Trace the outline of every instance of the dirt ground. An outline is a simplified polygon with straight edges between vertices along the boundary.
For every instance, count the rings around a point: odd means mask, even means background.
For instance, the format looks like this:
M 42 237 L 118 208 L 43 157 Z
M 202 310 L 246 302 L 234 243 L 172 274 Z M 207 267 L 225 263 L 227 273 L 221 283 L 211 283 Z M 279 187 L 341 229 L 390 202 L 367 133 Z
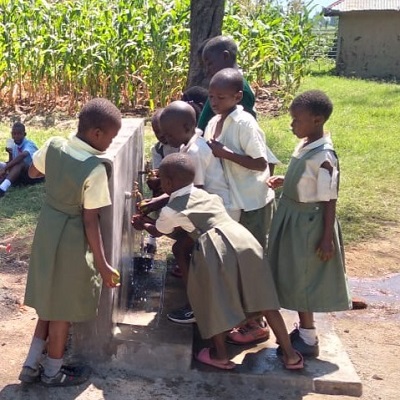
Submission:
M 93 400 L 106 399 L 110 400 L 129 399 L 241 399 L 246 396 L 255 399 L 262 398 L 247 388 L 217 388 L 184 380 L 162 379 L 151 380 L 135 376 L 126 376 L 120 371 L 97 372 L 87 386 L 65 389 L 46 389 L 39 386 L 33 390 L 20 385 L 17 377 L 28 348 L 36 319 L 34 311 L 22 306 L 29 257 L 26 240 L 11 238 L 12 252 L 7 254 L 2 246 L 9 241 L 0 241 L 0 343 L 1 351 L 0 374 L 0 400 L 35 399 L 78 399 Z M 333 314 L 334 325 L 363 383 L 363 400 L 398 400 L 400 396 L 399 384 L 400 380 L 400 306 L 399 301 L 389 304 L 379 301 L 370 303 L 367 309 Z M 350 277 L 371 278 L 381 278 L 400 271 L 400 255 L 398 251 L 400 240 L 400 225 L 388 226 L 383 236 L 367 242 L 348 246 L 346 250 L 347 268 Z M 349 397 L 295 393 L 282 389 L 277 391 L 270 389 L 261 396 L 265 400 L 307 400 L 343 400 Z

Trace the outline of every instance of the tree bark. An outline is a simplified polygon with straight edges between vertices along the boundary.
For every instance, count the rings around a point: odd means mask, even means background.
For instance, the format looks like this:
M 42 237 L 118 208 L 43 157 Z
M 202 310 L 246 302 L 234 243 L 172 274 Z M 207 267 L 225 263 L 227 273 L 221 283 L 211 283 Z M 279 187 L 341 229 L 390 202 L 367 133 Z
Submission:
M 205 40 L 216 36 L 221 35 L 224 11 L 225 0 L 191 0 L 190 34 L 190 60 L 188 77 L 187 82 L 187 88 L 196 85 L 207 87 L 208 83 L 205 76 L 198 53 L 199 48 Z

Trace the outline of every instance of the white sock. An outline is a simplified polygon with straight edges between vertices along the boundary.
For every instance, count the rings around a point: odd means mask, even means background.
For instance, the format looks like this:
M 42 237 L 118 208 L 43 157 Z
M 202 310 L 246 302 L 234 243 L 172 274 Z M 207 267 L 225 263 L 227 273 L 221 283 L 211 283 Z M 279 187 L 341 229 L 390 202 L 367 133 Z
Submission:
M 308 345 L 313 346 L 317 344 L 318 344 L 318 339 L 317 335 L 316 328 L 307 329 L 299 327 L 300 338 Z
M 41 360 L 43 355 L 43 351 L 46 345 L 46 341 L 36 337 L 33 337 L 30 348 L 29 349 L 27 357 L 23 365 L 23 366 L 27 366 L 32 368 L 34 369 L 38 368 L 39 363 Z
M 43 364 L 44 370 L 44 374 L 49 377 L 52 377 L 56 375 L 60 370 L 62 366 L 63 362 L 63 358 L 59 359 L 49 358 L 51 357 L 46 357 L 46 358 Z
M 0 185 L 0 189 L 4 191 L 5 193 L 11 185 L 11 181 L 9 179 L 5 179 Z

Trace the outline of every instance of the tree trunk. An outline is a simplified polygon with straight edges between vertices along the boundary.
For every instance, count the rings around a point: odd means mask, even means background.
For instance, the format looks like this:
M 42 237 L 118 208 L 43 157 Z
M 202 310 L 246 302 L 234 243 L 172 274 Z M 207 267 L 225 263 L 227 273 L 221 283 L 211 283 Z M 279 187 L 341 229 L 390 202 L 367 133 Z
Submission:
M 205 75 L 200 62 L 201 61 L 198 52 L 199 48 L 205 40 L 216 36 L 221 35 L 224 12 L 224 8 L 225 0 L 191 0 L 190 34 L 190 60 L 188 77 L 187 82 L 187 88 L 196 85 L 204 86 L 207 87 L 207 82 L 205 79 Z

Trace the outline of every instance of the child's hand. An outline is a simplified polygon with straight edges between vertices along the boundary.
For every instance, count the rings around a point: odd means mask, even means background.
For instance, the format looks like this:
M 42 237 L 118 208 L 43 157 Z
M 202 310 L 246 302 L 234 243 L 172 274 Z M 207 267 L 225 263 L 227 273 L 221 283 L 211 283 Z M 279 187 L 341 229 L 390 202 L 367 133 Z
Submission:
M 211 149 L 214 156 L 218 158 L 226 158 L 227 153 L 229 153 L 230 152 L 228 148 L 219 142 L 213 139 L 212 139 L 207 142 L 208 145 Z
M 319 258 L 323 261 L 327 261 L 333 257 L 335 248 L 334 244 L 332 240 L 325 240 L 323 239 L 317 248 L 316 253 Z
M 104 268 L 101 269 L 100 273 L 103 280 L 103 284 L 107 287 L 110 288 L 114 288 L 120 286 L 120 276 L 119 272 L 107 264 Z
M 283 175 L 279 175 L 277 176 L 272 176 L 266 180 L 266 184 L 271 188 L 275 190 L 276 189 L 282 186 L 284 182 L 284 177 Z
M 136 204 L 136 208 L 139 213 L 143 215 L 145 215 L 151 212 L 151 200 L 153 199 L 144 199 L 137 203 Z
M 132 216 L 131 223 L 136 230 L 144 230 L 145 216 L 144 216 L 140 214 L 136 214 Z

